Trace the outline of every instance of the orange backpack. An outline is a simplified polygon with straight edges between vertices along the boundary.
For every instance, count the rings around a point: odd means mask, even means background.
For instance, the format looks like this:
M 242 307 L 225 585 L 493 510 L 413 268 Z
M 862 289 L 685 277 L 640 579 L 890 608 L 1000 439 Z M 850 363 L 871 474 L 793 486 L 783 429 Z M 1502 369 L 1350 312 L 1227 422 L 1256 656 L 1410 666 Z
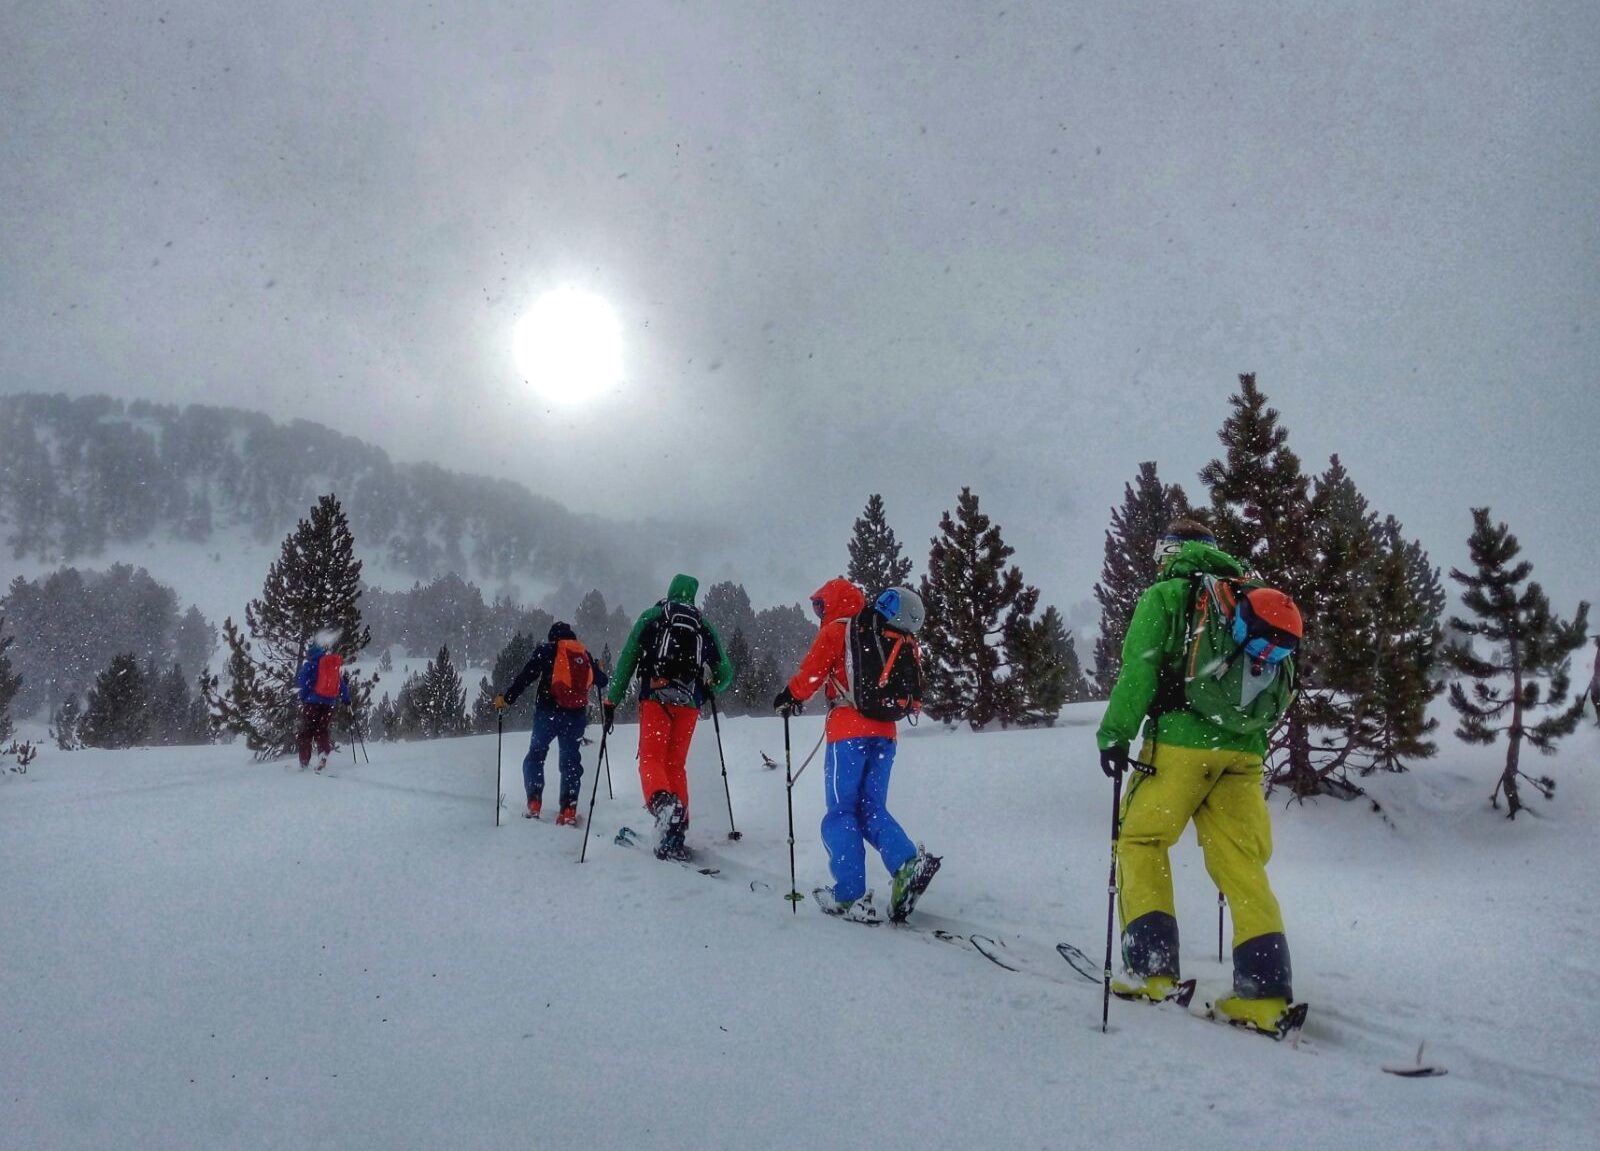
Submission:
M 557 642 L 550 679 L 550 692 L 557 706 L 568 710 L 586 707 L 588 694 L 593 681 L 592 659 L 582 643 L 575 639 L 563 639 Z
M 314 693 L 326 698 L 338 698 L 341 694 L 342 656 L 332 653 L 326 653 L 320 657 L 317 667 L 314 686 Z

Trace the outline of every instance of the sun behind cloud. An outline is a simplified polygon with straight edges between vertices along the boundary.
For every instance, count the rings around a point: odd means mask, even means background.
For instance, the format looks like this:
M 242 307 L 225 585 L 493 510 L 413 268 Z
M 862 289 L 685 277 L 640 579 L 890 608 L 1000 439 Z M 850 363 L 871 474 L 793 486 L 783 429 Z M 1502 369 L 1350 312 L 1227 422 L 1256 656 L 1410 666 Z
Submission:
M 519 372 L 538 395 L 555 403 L 574 404 L 593 398 L 615 387 L 621 380 L 622 347 L 620 323 L 607 301 L 592 293 L 568 286 L 542 294 L 516 323 L 512 335 L 512 349 Z

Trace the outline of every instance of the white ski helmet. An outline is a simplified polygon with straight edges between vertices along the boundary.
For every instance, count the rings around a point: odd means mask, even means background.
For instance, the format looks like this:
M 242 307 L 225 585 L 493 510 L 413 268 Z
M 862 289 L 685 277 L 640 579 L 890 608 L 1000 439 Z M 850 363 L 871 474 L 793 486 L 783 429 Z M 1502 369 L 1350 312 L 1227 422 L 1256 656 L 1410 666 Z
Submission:
M 885 619 L 890 627 L 915 635 L 919 633 L 925 618 L 924 604 L 917 592 L 905 587 L 893 587 L 882 592 L 874 602 L 874 607 Z

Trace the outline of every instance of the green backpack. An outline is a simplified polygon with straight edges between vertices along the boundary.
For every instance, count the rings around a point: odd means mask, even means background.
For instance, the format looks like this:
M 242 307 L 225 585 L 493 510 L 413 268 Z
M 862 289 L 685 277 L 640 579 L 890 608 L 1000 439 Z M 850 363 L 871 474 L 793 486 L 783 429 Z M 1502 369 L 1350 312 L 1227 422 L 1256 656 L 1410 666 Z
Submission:
M 1246 735 L 1270 731 L 1291 705 L 1297 680 L 1293 655 L 1278 654 L 1276 661 L 1250 657 L 1242 640 L 1236 638 L 1235 620 L 1240 601 L 1253 590 L 1268 586 L 1258 581 L 1219 578 L 1207 575 L 1191 580 L 1186 644 L 1180 668 L 1167 675 L 1158 696 L 1161 712 L 1184 707 L 1229 732 Z

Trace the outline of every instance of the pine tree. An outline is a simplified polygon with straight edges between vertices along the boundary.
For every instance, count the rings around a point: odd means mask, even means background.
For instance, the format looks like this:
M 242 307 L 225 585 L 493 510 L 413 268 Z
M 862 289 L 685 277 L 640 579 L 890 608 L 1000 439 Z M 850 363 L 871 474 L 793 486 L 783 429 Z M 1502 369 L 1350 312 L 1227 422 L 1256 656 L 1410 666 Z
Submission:
M 1036 622 L 1019 618 L 1013 633 L 1007 636 L 1008 654 L 1023 695 L 1022 712 L 1024 720 L 1052 725 L 1064 703 L 1087 698 L 1088 686 L 1083 676 L 1073 640 L 1056 608 L 1049 605 Z
M 330 648 L 350 666 L 371 640 L 359 608 L 361 561 L 354 557 L 354 540 L 339 501 L 332 495 L 321 496 L 309 514 L 283 542 L 278 560 L 269 569 L 261 597 L 245 607 L 248 641 L 230 618 L 225 621 L 224 636 L 229 653 L 225 690 L 215 675 L 206 678 L 204 695 L 216 724 L 244 737 L 247 745 L 261 759 L 285 753 L 292 748 L 300 711 L 295 677 L 312 637 L 326 630 L 338 633 Z M 376 679 L 350 673 L 352 706 L 364 708 Z
M 1378 769 L 1397 772 L 1407 769 L 1403 760 L 1430 758 L 1438 748 L 1428 737 L 1438 726 L 1438 721 L 1427 716 L 1429 704 L 1445 687 L 1433 672 L 1441 646 L 1440 620 L 1446 600 L 1438 572 L 1417 542 L 1405 540 L 1399 522 L 1390 515 L 1378 531 L 1379 554 L 1373 569 L 1372 586 L 1376 648 L 1370 761 L 1363 773 Z
M 6 653 L 13 643 L 13 637 L 6 633 L 4 616 L 0 614 L 0 739 L 9 739 L 14 730 L 14 723 L 10 713 L 11 704 L 21 686 L 22 681 L 21 676 L 13 671 L 10 658 Z
M 1013 673 L 1005 639 L 1018 634 L 1037 604 L 1039 591 L 1025 584 L 1020 569 L 1004 563 L 1015 551 L 1004 543 L 999 529 L 979 509 L 979 498 L 968 488 L 962 488 L 954 518 L 948 510 L 941 516 L 941 536 L 931 540 L 928 574 L 920 584 L 927 617 L 921 635 L 925 656 L 924 710 L 934 718 L 950 724 L 964 720 L 976 731 L 998 719 L 1003 727 L 1024 717 L 1025 697 L 1020 680 Z
M 1565 705 L 1571 685 L 1571 656 L 1586 643 L 1588 604 L 1582 601 L 1570 624 L 1553 615 L 1547 597 L 1538 582 L 1527 582 L 1533 565 L 1525 560 L 1513 564 L 1522 549 L 1505 523 L 1493 524 L 1488 507 L 1472 508 L 1474 527 L 1468 545 L 1474 572 L 1452 569 L 1449 576 L 1463 587 L 1462 603 L 1476 618 L 1451 617 L 1451 625 L 1471 638 L 1446 650 L 1449 664 L 1473 682 L 1470 696 L 1460 679 L 1450 684 L 1449 701 L 1461 718 L 1455 734 L 1468 743 L 1490 745 L 1504 732 L 1508 738 L 1506 762 L 1490 801 L 1498 809 L 1498 795 L 1505 793 L 1509 819 L 1522 809 L 1518 780 L 1526 780 L 1549 799 L 1556 783 L 1551 777 L 1531 777 L 1520 770 L 1521 743 L 1525 740 L 1543 754 L 1553 754 L 1556 741 L 1574 731 L 1581 714 L 1581 694 L 1572 706 Z M 1489 654 L 1479 656 L 1469 640 L 1478 636 L 1488 642 Z M 1551 713 L 1534 723 L 1529 718 L 1539 711 Z
M 52 715 L 49 731 L 59 750 L 66 751 L 78 750 L 83 746 L 79 734 L 79 728 L 81 721 L 81 711 L 76 696 L 68 696 Z
M 1158 477 L 1156 462 L 1142 462 L 1134 485 L 1126 485 L 1122 507 L 1111 511 L 1111 527 L 1107 530 L 1101 580 L 1093 590 L 1100 607 L 1100 632 L 1094 651 L 1096 685 L 1102 697 L 1108 696 L 1120 673 L 1122 648 L 1135 606 L 1144 592 L 1161 577 L 1154 550 L 1169 522 L 1192 514 L 1181 486 L 1163 484 Z
M 1311 583 L 1314 560 L 1308 478 L 1303 474 L 1298 456 L 1287 446 L 1288 433 L 1256 385 L 1253 373 L 1239 376 L 1240 389 L 1229 401 L 1233 411 L 1218 432 L 1226 457 L 1210 461 L 1199 475 L 1209 489 L 1215 530 L 1222 548 L 1270 584 L 1302 603 Z M 1274 782 L 1288 782 L 1298 796 L 1314 794 L 1322 789 L 1322 780 L 1312 761 L 1312 734 L 1306 707 L 1298 698 L 1287 714 L 1272 749 L 1282 752 L 1284 762 L 1273 774 Z M 1315 618 L 1303 612 L 1308 630 L 1319 626 Z
M 429 662 L 416 688 L 416 708 L 421 737 L 428 740 L 461 734 L 466 729 L 465 692 L 459 672 L 454 667 L 447 647 L 441 647 L 435 660 Z
M 864 590 L 870 604 L 880 592 L 890 587 L 905 586 L 913 566 L 909 557 L 903 557 L 901 545 L 887 522 L 881 495 L 874 493 L 869 498 L 862 516 L 855 519 L 852 537 L 848 544 L 849 560 L 846 577 Z
M 491 687 L 490 704 L 496 694 L 505 694 L 540 642 L 533 636 L 518 630 L 496 656 L 489 679 Z M 505 730 L 531 731 L 537 693 L 535 684 L 530 684 L 504 714 L 502 722 Z
M 88 694 L 88 701 L 78 730 L 84 746 L 113 749 L 131 747 L 145 743 L 149 729 L 148 690 L 133 653 L 124 653 L 113 658 L 109 666 L 98 675 Z
M 725 715 L 732 716 L 752 713 L 748 707 L 746 698 L 740 689 L 752 670 L 750 666 L 752 656 L 742 628 L 734 630 L 727 642 L 727 655 L 734 668 L 734 678 L 723 698 L 722 706 Z
M 1316 623 L 1307 629 L 1295 657 L 1299 688 L 1296 705 L 1299 715 L 1314 732 L 1313 753 L 1314 787 L 1296 780 L 1299 795 L 1324 790 L 1330 776 L 1345 782 L 1344 770 L 1372 745 L 1377 735 L 1376 624 L 1372 588 L 1378 551 L 1376 518 L 1336 454 L 1332 457 L 1327 470 L 1314 481 L 1310 512 L 1312 554 L 1305 582 L 1295 598 L 1304 618 Z

